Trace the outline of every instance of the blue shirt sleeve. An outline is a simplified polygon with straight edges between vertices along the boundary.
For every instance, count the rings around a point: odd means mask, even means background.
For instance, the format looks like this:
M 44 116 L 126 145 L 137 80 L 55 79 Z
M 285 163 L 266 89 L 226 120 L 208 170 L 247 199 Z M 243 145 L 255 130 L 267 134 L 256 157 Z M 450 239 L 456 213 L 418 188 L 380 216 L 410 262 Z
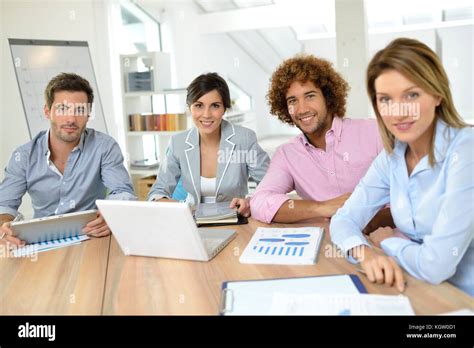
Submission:
M 101 175 L 102 181 L 109 191 L 107 199 L 116 200 L 136 200 L 137 198 L 134 193 L 129 175 L 123 164 L 124 159 L 119 146 L 112 138 L 111 141 L 106 144 L 107 149 L 102 158 L 101 169 Z
M 452 277 L 455 273 L 458 265 L 472 242 L 474 235 L 474 156 L 473 152 L 474 146 L 474 139 L 472 130 L 462 133 L 466 135 L 457 139 L 452 151 L 445 158 L 448 164 L 445 169 L 440 175 L 444 176 L 445 189 L 444 194 L 439 197 L 441 203 L 439 211 L 433 212 L 433 223 L 431 233 L 425 236 L 421 244 L 398 238 L 389 238 L 383 241 L 381 245 L 386 254 L 394 257 L 402 267 L 406 269 L 410 274 L 418 278 L 434 284 L 438 284 Z M 471 268 L 471 277 L 474 277 L 474 264 Z
M 16 149 L 13 153 L 5 170 L 5 175 L 3 180 L 0 184 L 0 214 L 8 214 L 15 217 L 21 204 L 23 196 L 27 190 L 26 171 L 28 159 L 28 155 L 19 149 Z

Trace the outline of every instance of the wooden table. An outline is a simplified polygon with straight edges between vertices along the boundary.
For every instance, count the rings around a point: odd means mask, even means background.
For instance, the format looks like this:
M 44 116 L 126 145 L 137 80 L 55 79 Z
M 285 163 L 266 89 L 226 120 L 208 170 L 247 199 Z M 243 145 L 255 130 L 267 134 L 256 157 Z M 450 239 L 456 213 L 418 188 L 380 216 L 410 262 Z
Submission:
M 4 251 L 0 258 L 0 314 L 30 315 L 52 314 L 63 315 L 67 314 L 90 315 L 101 314 L 108 258 L 108 254 L 111 236 L 102 238 L 89 240 L 77 245 L 36 254 L 34 257 L 14 258 L 6 258 Z
M 250 219 L 249 225 L 224 227 L 237 230 L 237 237 L 219 254 L 209 262 L 198 262 L 129 256 L 125 257 L 114 238 L 93 239 L 80 245 L 39 254 L 37 263 L 27 259 L 0 259 L 0 314 L 130 314 L 147 315 L 151 314 L 214 315 L 218 314 L 221 284 L 225 281 L 253 279 L 260 279 L 357 273 L 356 267 L 337 255 L 326 231 L 316 265 L 307 266 L 255 265 L 240 264 L 238 260 L 256 228 L 267 225 Z M 406 274 L 407 284 L 406 294 L 417 314 L 436 314 L 466 308 L 474 309 L 474 299 L 447 282 L 433 287 Z M 363 275 L 358 274 L 369 293 L 398 295 L 396 289 L 370 283 Z M 276 224 L 271 226 L 322 226 L 327 228 L 327 224 L 314 222 L 288 225 Z

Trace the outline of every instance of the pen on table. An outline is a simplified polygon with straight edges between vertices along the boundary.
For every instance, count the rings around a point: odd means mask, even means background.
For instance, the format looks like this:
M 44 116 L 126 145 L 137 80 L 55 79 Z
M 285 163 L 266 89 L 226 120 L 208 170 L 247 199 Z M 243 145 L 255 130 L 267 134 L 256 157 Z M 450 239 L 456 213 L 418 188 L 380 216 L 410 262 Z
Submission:
M 367 276 L 367 274 L 364 270 L 360 268 L 356 268 L 356 272 L 357 270 L 358 272 Z M 404 280 L 404 285 L 406 289 L 407 286 L 407 282 L 408 281 Z

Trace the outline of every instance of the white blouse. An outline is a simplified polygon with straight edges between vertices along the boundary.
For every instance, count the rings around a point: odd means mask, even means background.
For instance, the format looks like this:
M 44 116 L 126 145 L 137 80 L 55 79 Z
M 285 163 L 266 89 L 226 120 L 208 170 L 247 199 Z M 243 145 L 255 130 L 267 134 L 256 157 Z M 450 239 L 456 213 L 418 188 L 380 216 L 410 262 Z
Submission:
M 201 202 L 204 203 L 215 203 L 216 201 L 216 178 L 208 178 L 201 176 Z

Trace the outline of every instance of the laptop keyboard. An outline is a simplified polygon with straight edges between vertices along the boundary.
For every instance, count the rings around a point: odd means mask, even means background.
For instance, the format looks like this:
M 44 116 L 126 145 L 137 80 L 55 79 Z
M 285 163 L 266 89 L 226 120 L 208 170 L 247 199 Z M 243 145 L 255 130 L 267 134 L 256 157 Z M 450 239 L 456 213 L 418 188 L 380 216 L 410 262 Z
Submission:
M 209 255 L 210 254 L 222 243 L 222 240 L 216 239 L 203 239 L 204 246 Z

